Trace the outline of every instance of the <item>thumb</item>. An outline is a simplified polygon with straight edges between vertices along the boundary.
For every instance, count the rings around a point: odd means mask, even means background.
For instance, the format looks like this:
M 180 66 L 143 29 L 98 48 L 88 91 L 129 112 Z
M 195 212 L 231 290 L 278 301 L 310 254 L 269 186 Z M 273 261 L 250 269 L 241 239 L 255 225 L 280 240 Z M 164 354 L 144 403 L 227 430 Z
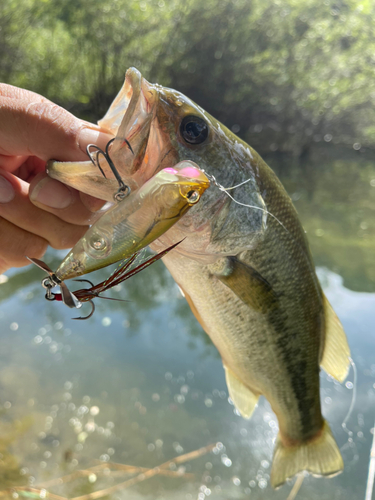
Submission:
M 103 131 L 97 126 L 81 120 L 59 106 L 48 101 L 42 102 L 35 101 L 31 102 L 26 99 L 14 99 L 7 97 L 0 97 L 0 154 L 7 155 L 28 155 L 36 156 L 46 161 L 50 159 L 69 161 L 85 160 L 86 156 L 86 146 L 91 143 L 103 148 L 112 137 Z

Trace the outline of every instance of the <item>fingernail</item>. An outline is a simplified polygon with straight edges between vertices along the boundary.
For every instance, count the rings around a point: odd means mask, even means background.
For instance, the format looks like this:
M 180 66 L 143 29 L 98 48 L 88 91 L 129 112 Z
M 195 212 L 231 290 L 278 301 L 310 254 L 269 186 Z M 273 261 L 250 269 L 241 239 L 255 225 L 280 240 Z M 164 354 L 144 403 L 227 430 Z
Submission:
M 78 137 L 78 141 L 80 149 L 86 154 L 86 147 L 90 144 L 94 144 L 104 149 L 106 144 L 114 137 L 110 135 L 100 131 L 89 128 L 83 128 L 79 133 Z
M 7 203 L 13 200 L 15 193 L 14 189 L 12 185 L 8 180 L 1 176 L 0 177 L 0 203 Z
M 69 206 L 73 201 L 73 193 L 68 187 L 53 179 L 47 178 L 41 180 L 34 188 L 30 195 L 31 200 L 49 207 L 59 209 L 63 209 Z

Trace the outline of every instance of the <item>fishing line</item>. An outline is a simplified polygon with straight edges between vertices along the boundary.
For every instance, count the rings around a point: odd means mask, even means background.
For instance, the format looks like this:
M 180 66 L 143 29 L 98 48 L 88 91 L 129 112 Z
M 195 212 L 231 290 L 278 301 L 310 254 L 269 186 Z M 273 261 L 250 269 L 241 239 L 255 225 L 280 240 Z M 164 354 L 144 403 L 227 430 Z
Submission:
M 222 186 L 221 185 L 222 190 L 228 191 L 239 187 L 251 181 L 252 179 L 249 178 L 242 182 L 236 185 L 231 187 L 225 188 Z
M 349 431 L 346 424 L 350 417 L 352 413 L 355 403 L 356 399 L 357 387 L 357 369 L 355 363 L 351 357 L 349 357 L 349 361 L 353 370 L 353 391 L 351 403 L 348 411 L 341 425 L 344 430 L 350 437 L 353 435 L 352 431 Z
M 347 428 L 347 423 L 352 413 L 355 404 L 357 391 L 357 369 L 355 363 L 351 357 L 349 357 L 350 364 L 353 369 L 353 391 L 351 403 L 348 411 L 341 425 L 343 429 L 346 433 L 348 437 L 347 441 L 339 448 L 342 453 L 347 447 L 351 447 L 352 442 L 355 448 L 357 448 L 356 444 L 353 440 L 352 435 L 353 437 L 353 432 Z M 355 454 L 353 449 L 353 454 L 354 454 L 353 458 L 354 464 L 356 461 Z
M 225 193 L 232 201 L 241 206 L 254 209 L 259 210 L 269 215 L 273 218 L 282 226 L 284 230 L 290 234 L 288 230 L 278 218 L 267 210 L 263 208 L 251 205 L 245 204 L 234 199 L 232 195 L 228 191 L 239 187 L 253 180 L 250 178 L 234 186 L 226 188 L 219 183 L 214 176 L 207 173 L 204 169 L 200 169 L 219 189 L 221 191 Z
M 365 500 L 371 500 L 372 498 L 374 484 L 375 470 L 375 422 L 374 425 L 373 439 L 370 453 L 370 458 L 369 465 L 367 482 L 366 487 Z
M 227 192 L 226 188 L 221 189 L 219 188 L 222 191 L 233 201 L 237 204 L 242 206 L 254 209 L 260 210 L 264 212 L 274 218 L 283 228 L 283 229 L 289 233 L 289 231 L 287 229 L 278 218 L 268 211 L 260 207 L 258 207 L 242 203 L 236 200 Z M 234 188 L 230 188 L 228 189 L 232 189 Z

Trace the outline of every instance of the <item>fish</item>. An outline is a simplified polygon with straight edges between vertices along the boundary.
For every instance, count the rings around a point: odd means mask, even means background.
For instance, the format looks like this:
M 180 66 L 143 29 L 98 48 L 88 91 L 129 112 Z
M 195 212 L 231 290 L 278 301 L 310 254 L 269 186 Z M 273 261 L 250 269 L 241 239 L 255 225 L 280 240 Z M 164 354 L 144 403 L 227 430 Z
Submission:
M 108 209 L 87 231 L 70 251 L 60 264 L 54 274 L 58 280 L 62 281 L 84 275 L 130 257 L 151 243 L 170 228 L 193 206 L 200 200 L 201 196 L 209 186 L 210 182 L 204 173 L 193 162 L 183 161 L 171 167 L 163 169 L 157 173 L 137 190 Z
M 109 153 L 123 181 L 133 189 L 138 189 L 161 169 L 169 167 L 183 160 L 194 161 L 212 182 L 198 203 L 169 230 L 152 243 L 151 248 L 160 250 L 177 241 L 183 240 L 174 251 L 163 257 L 163 261 L 184 295 L 193 313 L 220 353 L 230 398 L 243 417 L 250 418 L 262 394 L 267 399 L 278 419 L 279 429 L 275 444 L 270 482 L 275 489 L 301 471 L 306 471 L 315 476 L 332 476 L 343 471 L 343 460 L 329 425 L 322 415 L 319 388 L 320 367 L 341 383 L 346 379 L 350 365 L 350 351 L 343 327 L 324 294 L 317 278 L 306 235 L 292 202 L 277 176 L 253 149 L 198 105 L 178 91 L 148 82 L 134 67 L 126 72 L 124 85 L 99 125 L 115 137 Z M 113 196 L 113 177 L 104 157 L 99 163 L 107 179 L 89 162 L 49 162 L 46 167 L 50 176 L 84 192 L 108 200 Z

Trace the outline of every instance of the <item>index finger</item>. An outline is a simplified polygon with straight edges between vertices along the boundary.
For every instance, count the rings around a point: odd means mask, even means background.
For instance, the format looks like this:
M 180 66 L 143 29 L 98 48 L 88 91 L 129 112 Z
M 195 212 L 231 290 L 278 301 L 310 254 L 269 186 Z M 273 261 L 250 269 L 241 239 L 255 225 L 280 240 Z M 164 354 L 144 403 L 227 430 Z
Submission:
M 0 97 L 0 154 L 9 155 L 21 155 L 36 156 L 45 161 L 52 159 L 68 161 L 76 161 L 85 159 L 87 144 L 92 143 L 100 145 L 106 144 L 112 137 L 95 125 L 80 120 L 64 109 L 48 101 L 32 101 L 21 98 Z
M 13 85 L 2 83 L 0 83 L 0 96 L 5 97 L 17 99 L 22 99 L 26 101 L 33 102 L 51 102 L 46 98 L 32 91 L 13 86 Z

